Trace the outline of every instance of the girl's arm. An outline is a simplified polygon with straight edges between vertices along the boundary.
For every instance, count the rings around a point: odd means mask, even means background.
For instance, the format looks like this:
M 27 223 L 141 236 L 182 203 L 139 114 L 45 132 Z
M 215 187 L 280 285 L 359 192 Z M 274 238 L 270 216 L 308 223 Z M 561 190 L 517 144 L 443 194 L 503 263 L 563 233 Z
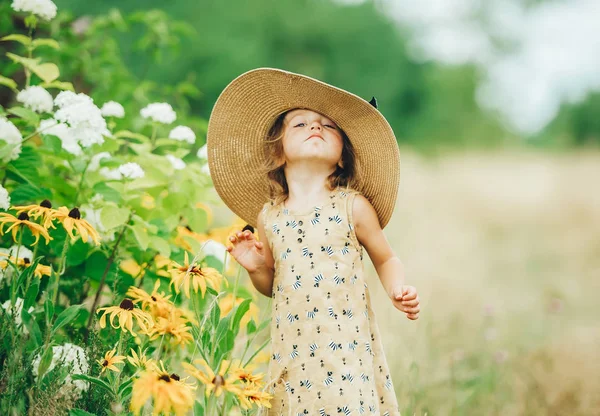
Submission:
M 359 243 L 365 247 L 376 270 L 383 286 L 390 299 L 394 299 L 394 289 L 405 285 L 405 278 L 404 267 L 401 261 L 393 251 L 383 231 L 380 226 L 379 220 L 376 212 L 367 198 L 362 195 L 356 195 L 353 207 L 353 215 L 356 235 Z
M 272 290 L 274 274 L 274 260 L 266 236 L 264 229 L 264 225 L 260 211 L 257 220 L 257 229 L 259 238 L 264 254 L 264 265 L 249 273 L 250 277 L 255 288 L 262 294 L 268 297 L 272 297 Z

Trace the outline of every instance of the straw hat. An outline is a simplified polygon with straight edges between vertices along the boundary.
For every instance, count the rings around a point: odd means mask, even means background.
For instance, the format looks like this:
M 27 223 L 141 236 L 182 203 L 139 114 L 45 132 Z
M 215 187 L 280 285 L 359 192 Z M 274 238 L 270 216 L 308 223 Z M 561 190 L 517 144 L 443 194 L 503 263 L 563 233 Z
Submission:
M 295 108 L 305 108 L 325 115 L 333 121 L 346 133 L 354 148 L 362 180 L 356 190 L 362 193 L 371 203 L 377 213 L 381 227 L 385 227 L 392 215 L 398 192 L 400 167 L 398 146 L 392 129 L 386 119 L 376 108 L 376 100 L 369 102 L 351 93 L 310 77 L 274 68 L 259 68 L 244 73 L 233 80 L 222 92 L 215 103 L 208 123 L 207 140 L 207 151 L 208 165 L 215 189 L 226 205 L 243 220 L 255 228 L 258 214 L 269 198 L 267 177 L 261 171 L 264 159 L 263 144 L 270 128 L 280 114 Z

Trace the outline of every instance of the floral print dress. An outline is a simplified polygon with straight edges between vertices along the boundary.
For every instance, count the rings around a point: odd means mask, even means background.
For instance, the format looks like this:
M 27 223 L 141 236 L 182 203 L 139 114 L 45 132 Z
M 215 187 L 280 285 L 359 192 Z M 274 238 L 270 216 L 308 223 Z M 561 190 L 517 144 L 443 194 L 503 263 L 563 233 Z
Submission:
M 371 303 L 363 269 L 363 248 L 357 240 L 352 220 L 353 199 L 359 192 L 350 188 L 336 187 L 322 204 L 302 212 L 292 211 L 271 200 L 264 204 L 261 212 L 267 240 L 275 262 L 275 270 L 272 295 L 271 352 L 268 373 L 268 390 L 273 396 L 270 409 L 265 408 L 269 415 L 374 415 L 399 416 L 398 404 Z

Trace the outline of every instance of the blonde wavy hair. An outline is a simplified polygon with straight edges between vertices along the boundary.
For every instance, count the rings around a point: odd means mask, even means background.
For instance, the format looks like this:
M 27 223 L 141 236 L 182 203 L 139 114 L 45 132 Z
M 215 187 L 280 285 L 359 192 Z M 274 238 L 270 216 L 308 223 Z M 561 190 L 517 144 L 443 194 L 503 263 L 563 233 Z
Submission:
M 277 204 L 283 202 L 289 195 L 289 190 L 284 171 L 285 166 L 283 145 L 282 141 L 286 127 L 285 116 L 295 109 L 291 109 L 278 116 L 278 117 L 270 128 L 264 142 L 264 157 L 263 172 L 268 178 L 269 197 Z M 360 181 L 358 163 L 354 149 L 349 139 L 344 131 L 340 129 L 343 141 L 343 146 L 341 160 L 336 166 L 336 170 L 327 178 L 327 184 L 330 190 L 332 190 L 339 186 L 356 189 Z

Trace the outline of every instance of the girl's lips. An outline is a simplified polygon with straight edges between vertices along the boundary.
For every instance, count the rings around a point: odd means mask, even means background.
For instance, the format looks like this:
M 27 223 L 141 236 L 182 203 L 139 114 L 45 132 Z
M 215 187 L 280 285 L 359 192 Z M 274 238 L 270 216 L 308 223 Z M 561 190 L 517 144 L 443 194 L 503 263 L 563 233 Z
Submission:
M 317 137 L 321 139 L 322 140 L 323 140 L 322 136 L 321 136 L 317 134 L 313 135 L 311 135 L 307 140 L 311 139 L 312 138 Z

